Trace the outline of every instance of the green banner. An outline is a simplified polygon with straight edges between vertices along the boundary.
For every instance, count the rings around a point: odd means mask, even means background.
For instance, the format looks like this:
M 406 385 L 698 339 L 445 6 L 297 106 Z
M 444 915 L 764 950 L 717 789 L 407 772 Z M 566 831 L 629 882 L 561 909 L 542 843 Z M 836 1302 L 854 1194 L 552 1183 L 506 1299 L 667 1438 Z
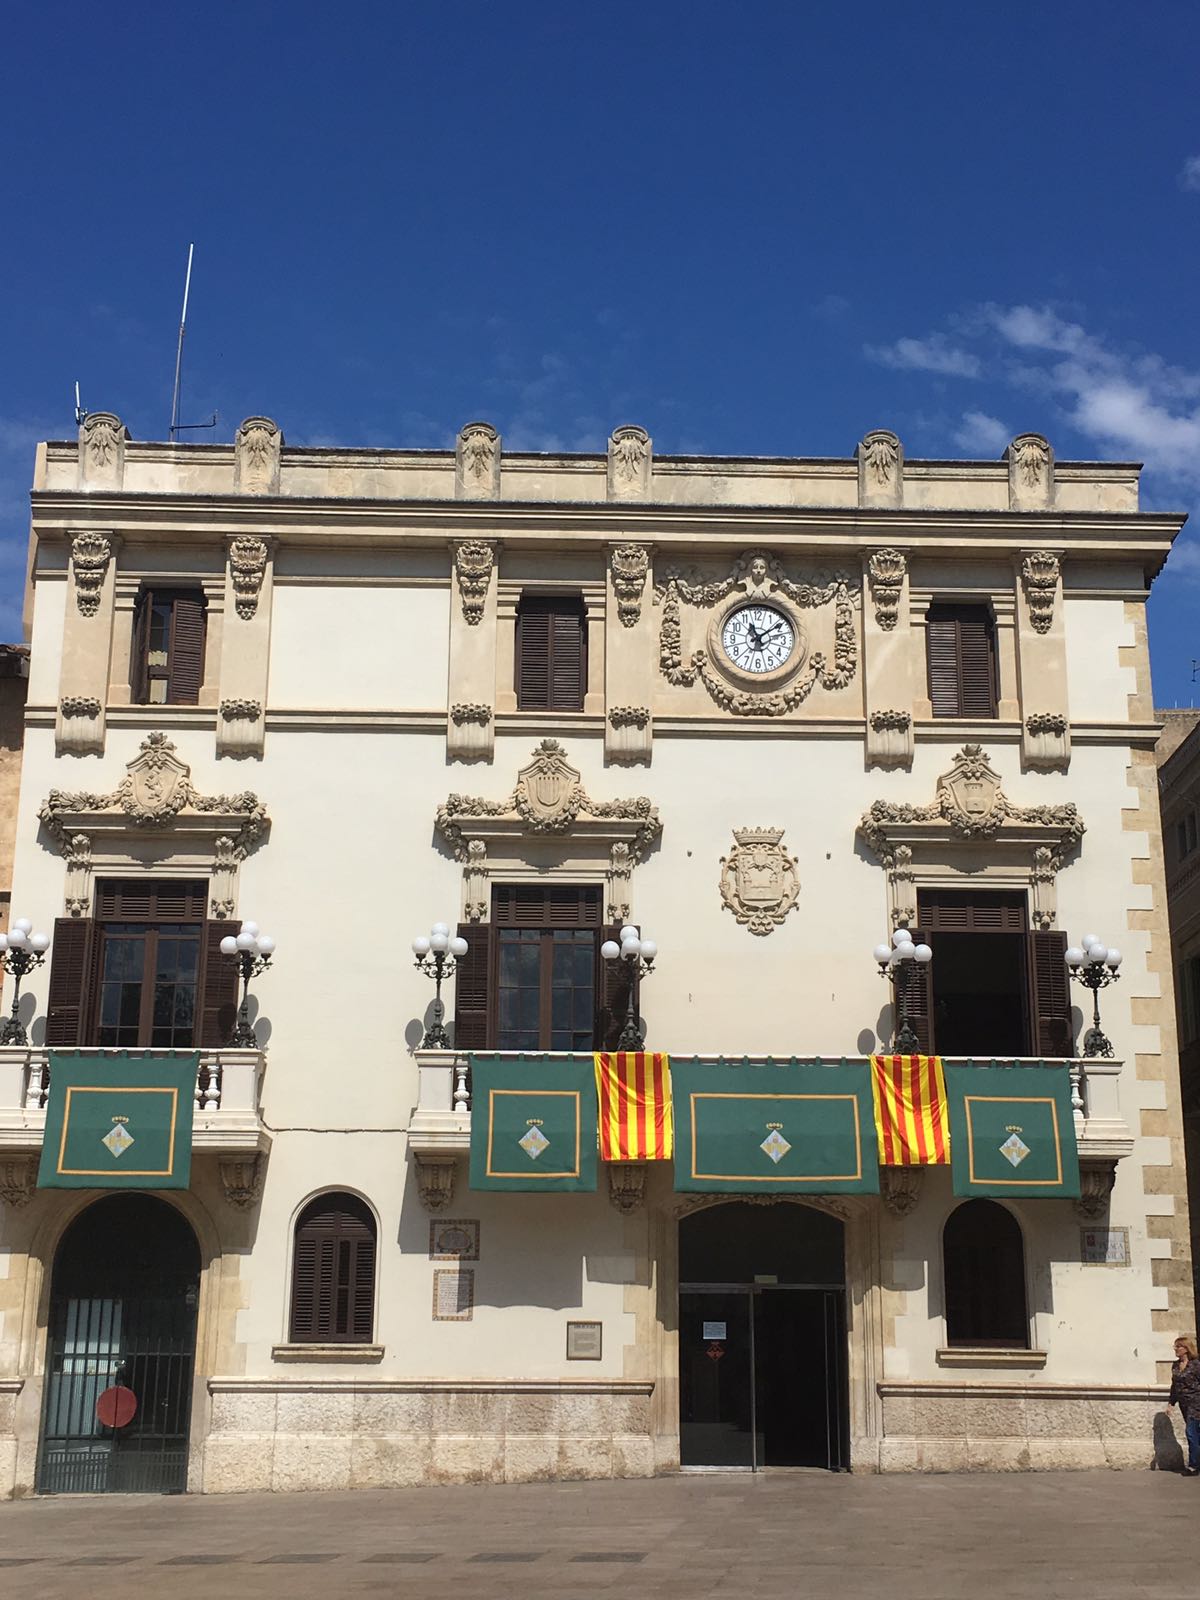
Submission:
M 472 1091 L 470 1182 L 471 1189 L 543 1192 L 595 1191 L 597 1184 L 597 1143 L 598 1111 L 593 1054 L 565 1058 L 473 1056 L 471 1065 Z
M 675 1187 L 677 1191 L 749 1193 L 879 1193 L 879 1176 L 869 1068 L 865 1062 L 826 1064 L 809 1061 L 762 1065 L 712 1064 L 671 1058 L 671 1070 L 676 1132 Z
M 166 1052 L 146 1054 L 50 1051 L 50 1086 L 38 1187 L 156 1189 L 186 1189 L 190 1183 L 193 1113 L 199 1057 L 197 1052 Z
M 953 1190 L 959 1196 L 1022 1197 L 1078 1197 L 1080 1193 L 1078 1160 L 1068 1067 L 1059 1064 L 1033 1066 L 943 1065 L 950 1117 Z

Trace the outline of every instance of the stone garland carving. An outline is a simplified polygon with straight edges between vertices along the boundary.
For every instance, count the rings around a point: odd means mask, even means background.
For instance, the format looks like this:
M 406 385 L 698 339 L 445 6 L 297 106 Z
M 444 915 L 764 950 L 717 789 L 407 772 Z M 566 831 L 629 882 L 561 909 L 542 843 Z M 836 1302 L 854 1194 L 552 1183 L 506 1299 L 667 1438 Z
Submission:
M 912 716 L 910 712 L 891 709 L 880 709 L 870 713 L 870 725 L 876 732 L 891 731 L 905 732 L 912 726 Z
M 547 738 L 535 749 L 533 762 L 519 772 L 515 789 L 503 800 L 491 801 L 480 797 L 451 794 L 438 810 L 435 826 L 460 861 L 467 862 L 471 819 L 508 818 L 520 821 L 528 832 L 540 834 L 563 834 L 570 830 L 578 818 L 610 819 L 637 824 L 629 846 L 633 863 L 639 861 L 662 829 L 657 810 L 646 797 L 606 802 L 591 801 L 582 783 L 580 773 L 570 765 L 559 741 Z
M 1048 443 L 1041 435 L 1025 434 L 1014 439 L 1010 447 L 1017 473 L 1023 486 L 1028 489 L 1037 488 L 1048 468 L 1050 455 Z
M 61 711 L 64 718 L 98 717 L 102 709 L 101 702 L 97 697 L 83 696 L 64 696 L 61 702 Z
M 1060 574 L 1060 559 L 1051 552 L 1042 550 L 1026 554 L 1022 560 L 1021 574 L 1032 627 L 1039 634 L 1046 634 L 1052 626 L 1055 595 Z
M 782 716 L 804 701 L 817 684 L 830 691 L 849 685 L 857 669 L 857 638 L 854 620 L 854 594 L 844 574 L 834 573 L 826 583 L 802 584 L 788 578 L 776 558 L 763 550 L 751 550 L 735 561 L 725 579 L 696 583 L 688 581 L 680 572 L 671 572 L 655 592 L 661 596 L 663 612 L 660 634 L 660 667 L 667 680 L 676 687 L 690 687 L 699 679 L 719 706 L 738 716 Z M 814 652 L 801 667 L 797 678 L 786 689 L 766 694 L 734 689 L 717 675 L 704 648 L 694 651 L 686 665 L 683 659 L 680 602 L 696 607 L 712 608 L 739 588 L 746 591 L 748 602 L 781 594 L 801 608 L 815 608 L 832 603 L 835 610 L 835 641 L 832 667 L 822 652 Z
M 258 700 L 233 698 L 220 701 L 219 709 L 220 714 L 226 721 L 242 720 L 255 721 L 262 715 L 262 705 Z
M 457 545 L 455 551 L 455 568 L 461 597 L 464 618 L 468 625 L 475 626 L 481 621 L 495 558 L 495 546 L 481 540 L 465 540 Z
M 177 757 L 175 745 L 162 732 L 149 733 L 116 790 L 107 793 L 51 791 L 38 816 L 66 858 L 68 866 L 67 909 L 71 916 L 84 915 L 90 899 L 86 893 L 92 865 L 92 840 L 88 832 L 70 827 L 75 818 L 94 818 L 97 823 L 111 820 L 112 813 L 119 812 L 134 826 L 149 827 L 170 825 L 185 812 L 214 818 L 227 816 L 236 827 L 233 834 L 216 839 L 213 886 L 214 916 L 232 915 L 232 900 L 225 886 L 230 875 L 261 838 L 269 825 L 265 808 L 254 793 L 202 796 L 191 783 L 190 768 Z
M 641 616 L 641 600 L 649 569 L 649 554 L 645 547 L 633 543 L 616 547 L 611 552 L 610 565 L 619 619 L 624 627 L 633 627 Z
M 467 724 L 475 724 L 485 727 L 492 721 L 493 712 L 490 706 L 480 703 L 455 703 L 450 710 L 451 719 L 458 727 Z
M 800 886 L 797 870 L 798 858 L 789 855 L 781 846 L 784 830 L 780 828 L 746 828 L 733 830 L 735 848 L 721 860 L 720 892 L 724 906 L 733 913 L 738 923 L 747 927 L 752 934 L 766 936 L 783 923 L 788 912 L 795 908 Z
M 864 435 L 862 448 L 865 469 L 877 486 L 882 488 L 889 485 L 899 464 L 899 442 L 897 436 L 887 430 L 875 430 Z
M 241 536 L 231 540 L 229 548 L 229 562 L 237 615 L 244 620 L 250 620 L 255 616 L 266 567 L 268 548 L 266 541 L 254 536 Z
M 868 573 L 875 610 L 876 623 L 884 631 L 894 631 L 898 621 L 899 603 L 906 571 L 906 557 L 901 551 L 891 548 L 873 550 L 868 559 Z
M 1060 713 L 1038 712 L 1029 715 L 1026 719 L 1026 727 L 1029 733 L 1034 736 L 1044 734 L 1062 735 L 1066 733 L 1068 724 L 1066 716 Z
M 609 710 L 608 719 L 614 729 L 629 727 L 644 729 L 650 721 L 650 711 L 647 707 L 617 706 Z
M 78 610 L 84 617 L 93 617 L 97 613 L 106 572 L 113 553 L 112 542 L 106 534 L 84 531 L 74 536 L 71 546 L 71 558 L 74 572 Z

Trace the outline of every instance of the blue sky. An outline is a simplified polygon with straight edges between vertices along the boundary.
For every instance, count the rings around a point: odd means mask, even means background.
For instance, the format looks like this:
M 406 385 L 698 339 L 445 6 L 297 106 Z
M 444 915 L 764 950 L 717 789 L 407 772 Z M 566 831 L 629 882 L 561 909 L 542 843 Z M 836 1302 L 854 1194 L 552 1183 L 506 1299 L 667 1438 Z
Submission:
M 182 409 L 189 422 L 218 410 L 221 441 L 247 413 L 273 414 L 291 443 L 449 446 L 461 422 L 485 415 L 511 448 L 600 449 L 614 423 L 641 421 L 661 451 L 847 456 L 868 427 L 895 427 L 910 455 L 998 454 L 1014 432 L 1045 431 L 1061 457 L 1144 459 L 1143 504 L 1186 511 L 1200 507 L 1200 127 L 1195 4 L 1064 0 L 1027 12 L 954 4 L 689 3 L 424 5 L 210 0 L 206 7 L 129 2 L 116 10 L 50 1 L 7 8 L 0 90 L 4 248 L 0 302 L 0 637 L 16 638 L 34 441 L 72 435 L 72 384 L 80 380 L 85 406 L 118 411 L 138 438 L 165 438 L 186 244 L 197 241 Z M 1158 701 L 1191 703 L 1200 531 L 1189 526 L 1150 605 Z

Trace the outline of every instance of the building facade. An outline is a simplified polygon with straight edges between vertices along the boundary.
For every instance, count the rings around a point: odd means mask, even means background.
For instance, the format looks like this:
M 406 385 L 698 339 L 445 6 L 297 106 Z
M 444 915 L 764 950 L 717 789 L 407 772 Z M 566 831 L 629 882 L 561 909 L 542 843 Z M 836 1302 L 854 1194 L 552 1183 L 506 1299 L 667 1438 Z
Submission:
M 870 432 L 848 460 L 658 458 L 644 429 L 618 427 L 604 456 L 507 454 L 489 424 L 465 426 L 453 452 L 288 448 L 272 419 L 248 418 L 231 446 L 136 444 L 113 414 L 89 415 L 76 442 L 40 446 L 33 490 L 32 649 L 13 896 L 54 942 L 22 1000 L 30 1043 L 0 1049 L 0 1486 L 5 1491 L 177 1487 L 208 1491 L 636 1475 L 700 1466 L 821 1465 L 858 1471 L 1147 1465 L 1173 1336 L 1193 1325 L 1181 1111 L 1144 600 L 1183 518 L 1139 511 L 1136 466 L 1058 461 L 1041 436 L 1020 435 L 999 462 L 908 461 L 895 434 Z M 884 1169 L 877 1193 L 684 1191 L 673 1162 L 602 1162 L 595 1192 L 543 1194 L 472 1188 L 467 1166 L 480 1057 L 529 1057 L 568 1073 L 639 1019 L 649 1049 L 753 1071 L 796 1061 L 851 1075 L 894 1038 L 897 1010 L 871 950 L 905 927 L 934 951 L 896 976 L 918 1047 L 951 1062 L 1037 1062 L 1069 1090 L 1081 1172 L 1079 1198 L 962 1199 L 946 1167 Z M 65 1179 L 64 1084 L 81 1058 L 148 1081 L 190 1061 L 195 1085 L 186 1185 Z M 1123 950 L 1122 978 L 1100 996 L 1111 1056 L 1079 1057 L 1092 995 L 1071 989 L 1064 952 L 1088 928 Z M 466 946 L 444 988 L 448 1045 L 410 941 L 439 922 Z M 250 918 L 279 941 L 236 1029 L 238 964 L 221 947 Z M 626 925 L 660 947 L 639 991 L 600 947 Z M 112 1116 L 113 1161 L 148 1145 L 136 1117 Z

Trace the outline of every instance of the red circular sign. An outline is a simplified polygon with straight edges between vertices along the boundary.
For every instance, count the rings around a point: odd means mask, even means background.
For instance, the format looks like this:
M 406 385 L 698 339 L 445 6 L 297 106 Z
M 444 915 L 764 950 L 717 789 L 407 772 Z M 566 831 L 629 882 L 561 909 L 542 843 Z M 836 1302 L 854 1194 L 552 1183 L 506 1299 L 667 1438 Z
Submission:
M 103 1426 L 116 1429 L 127 1426 L 133 1419 L 137 1411 L 138 1403 L 136 1395 L 129 1388 L 113 1386 L 101 1393 L 96 1402 L 96 1417 Z

